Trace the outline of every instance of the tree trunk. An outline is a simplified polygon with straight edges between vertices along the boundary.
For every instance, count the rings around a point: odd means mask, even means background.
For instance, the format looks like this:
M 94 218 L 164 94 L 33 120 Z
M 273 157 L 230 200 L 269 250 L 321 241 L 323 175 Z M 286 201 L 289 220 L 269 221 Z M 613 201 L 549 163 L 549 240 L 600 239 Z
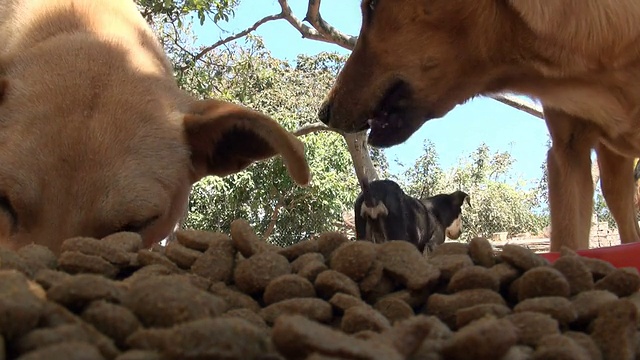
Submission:
M 373 164 L 366 141 L 367 139 L 366 132 L 358 132 L 360 133 L 347 134 L 343 134 L 348 147 L 349 152 L 352 158 L 357 178 L 359 182 L 366 179 L 370 182 L 379 179 L 378 174 Z

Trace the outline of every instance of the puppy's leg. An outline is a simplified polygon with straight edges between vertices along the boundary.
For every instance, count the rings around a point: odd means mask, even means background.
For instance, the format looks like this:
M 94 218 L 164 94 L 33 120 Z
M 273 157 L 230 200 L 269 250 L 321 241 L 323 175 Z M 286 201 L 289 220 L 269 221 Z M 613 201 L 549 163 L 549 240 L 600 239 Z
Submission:
M 633 159 L 624 157 L 612 151 L 606 147 L 600 144 L 596 148 L 598 162 L 600 169 L 600 178 L 602 191 L 608 207 L 618 227 L 621 243 L 640 242 L 640 229 L 636 220 L 634 202 L 635 185 L 633 175 Z
M 551 216 L 551 251 L 559 251 L 562 246 L 566 246 L 572 249 L 586 249 L 589 245 L 589 236 L 591 217 L 593 210 L 593 198 L 594 190 L 591 175 L 591 167 L 590 150 L 594 147 L 597 134 L 596 129 L 585 120 L 554 109 L 544 108 L 545 117 L 552 140 L 552 146 L 548 153 L 548 172 L 549 200 Z

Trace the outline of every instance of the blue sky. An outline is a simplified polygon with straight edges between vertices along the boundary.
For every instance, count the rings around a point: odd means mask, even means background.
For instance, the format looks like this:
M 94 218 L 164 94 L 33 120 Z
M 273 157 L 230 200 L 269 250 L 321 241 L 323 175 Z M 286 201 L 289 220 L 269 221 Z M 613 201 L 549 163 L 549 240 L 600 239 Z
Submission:
M 542 175 L 540 167 L 546 156 L 548 133 L 544 121 L 535 117 L 488 98 L 477 98 L 456 108 L 443 118 L 429 121 L 405 143 L 385 150 L 393 173 L 399 170 L 394 161 L 396 158 L 406 165 L 412 164 L 421 154 L 424 139 L 430 139 L 435 145 L 443 168 L 448 169 L 456 165 L 459 159 L 467 156 L 481 144 L 486 143 L 492 151 L 509 151 L 516 160 L 511 174 L 521 179 L 535 182 Z M 336 45 L 305 39 L 285 20 L 277 20 L 262 25 L 255 33 L 263 38 L 266 46 L 276 58 L 292 60 L 300 53 L 311 55 L 324 51 L 333 51 L 348 55 L 348 51 Z M 202 27 L 195 23 L 194 27 L 201 43 L 209 44 L 228 35 L 245 29 L 264 16 L 279 13 L 280 8 L 276 0 L 243 0 L 236 12 L 236 16 L 227 23 L 222 22 L 216 25 L 208 22 Z M 358 0 L 323 0 L 321 4 L 321 13 L 324 19 L 343 32 L 352 35 L 358 35 L 361 19 Z M 294 13 L 301 19 L 305 16 L 308 1 L 298 0 L 289 0 Z

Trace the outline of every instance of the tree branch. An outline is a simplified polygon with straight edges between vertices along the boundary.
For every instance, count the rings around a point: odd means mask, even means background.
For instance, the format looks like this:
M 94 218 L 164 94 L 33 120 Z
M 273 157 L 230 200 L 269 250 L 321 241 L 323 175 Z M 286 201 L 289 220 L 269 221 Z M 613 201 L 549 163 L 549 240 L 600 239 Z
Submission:
M 345 34 L 341 32 L 322 19 L 320 12 L 320 6 L 321 0 L 309 0 L 307 12 L 305 18 L 322 36 L 329 39 L 336 44 L 346 49 L 353 50 L 358 37 Z
M 281 7 L 284 18 L 286 20 L 301 34 L 303 38 L 330 43 L 335 43 L 333 39 L 328 38 L 324 36 L 319 32 L 315 29 L 306 25 L 294 15 L 292 10 L 288 4 L 288 0 L 278 0 Z
M 298 137 L 306 135 L 312 133 L 322 131 L 332 131 L 344 136 L 344 134 L 341 130 L 329 127 L 322 123 L 317 122 L 315 123 L 309 124 L 302 126 L 293 132 L 293 136 L 294 135 Z
M 216 48 L 225 44 L 243 37 L 256 30 L 260 26 L 267 22 L 282 19 L 284 18 L 284 14 L 282 13 L 267 16 L 257 21 L 253 25 L 242 31 L 227 37 L 218 41 L 211 45 L 206 47 L 193 56 L 194 63 L 199 60 L 208 53 Z M 189 65 L 185 65 L 178 69 L 183 71 L 190 67 Z
M 284 197 L 280 197 L 280 198 L 276 204 L 273 211 L 272 212 L 270 221 L 262 236 L 262 241 L 266 242 L 266 241 L 270 235 L 271 235 L 275 228 L 279 214 L 280 210 L 284 205 Z

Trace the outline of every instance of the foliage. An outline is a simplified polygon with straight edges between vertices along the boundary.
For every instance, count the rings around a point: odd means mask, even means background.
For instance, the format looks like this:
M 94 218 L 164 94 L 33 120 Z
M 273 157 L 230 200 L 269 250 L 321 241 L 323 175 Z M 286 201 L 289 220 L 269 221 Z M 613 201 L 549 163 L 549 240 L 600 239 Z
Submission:
M 285 245 L 302 240 L 316 233 L 335 229 L 335 223 L 340 221 L 344 206 L 354 201 L 357 188 L 350 157 L 340 135 L 330 132 L 310 134 L 303 138 L 306 148 L 306 155 L 312 171 L 312 184 L 305 188 L 299 187 L 290 179 L 280 158 L 256 163 L 241 173 L 223 178 L 208 177 L 195 184 L 190 197 L 189 214 L 184 227 L 228 232 L 231 221 L 238 218 L 245 218 L 260 235 L 267 237 L 270 242 Z M 178 80 L 181 87 L 202 98 L 215 97 L 242 104 L 270 115 L 284 127 L 291 130 L 316 121 L 317 109 L 345 58 L 332 53 L 323 53 L 316 56 L 299 56 L 293 64 L 273 58 L 258 37 L 248 36 L 243 44 L 231 44 L 226 49 L 208 53 L 199 64 L 178 72 Z M 171 42 L 165 42 L 168 52 L 175 55 L 174 63 L 181 61 L 180 50 L 172 47 Z
M 201 25 L 205 23 L 207 17 L 215 23 L 221 20 L 228 21 L 230 17 L 234 17 L 234 8 L 239 4 L 239 0 L 137 0 L 137 3 L 142 10 L 141 12 L 145 19 L 160 18 L 165 21 L 170 21 L 179 27 L 183 26 L 185 16 L 195 13 Z
M 508 152 L 491 152 L 487 144 L 482 144 L 468 156 L 463 156 L 457 167 L 446 172 L 440 167 L 435 146 L 431 141 L 425 141 L 423 155 L 404 173 L 405 181 L 404 187 L 409 195 L 421 198 L 425 198 L 441 193 L 450 193 L 457 190 L 462 190 L 469 194 L 472 206 L 463 208 L 464 240 L 476 236 L 490 236 L 493 232 L 506 231 L 512 234 L 526 232 L 538 233 L 546 224 L 546 217 L 535 214 L 533 209 L 536 205 L 537 191 L 525 189 L 525 184 L 509 175 L 514 160 Z

